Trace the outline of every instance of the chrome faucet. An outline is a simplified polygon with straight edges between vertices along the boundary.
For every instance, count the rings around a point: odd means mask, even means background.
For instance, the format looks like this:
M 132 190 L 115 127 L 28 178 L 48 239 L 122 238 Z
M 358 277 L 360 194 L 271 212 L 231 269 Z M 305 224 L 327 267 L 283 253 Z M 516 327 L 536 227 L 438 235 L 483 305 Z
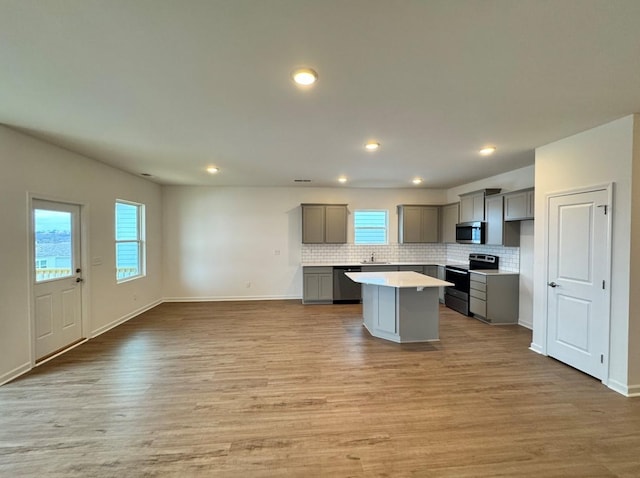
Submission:
M 371 263 L 375 262 L 374 253 L 373 251 L 371 254 L 371 257 L 370 262 L 373 262 Z

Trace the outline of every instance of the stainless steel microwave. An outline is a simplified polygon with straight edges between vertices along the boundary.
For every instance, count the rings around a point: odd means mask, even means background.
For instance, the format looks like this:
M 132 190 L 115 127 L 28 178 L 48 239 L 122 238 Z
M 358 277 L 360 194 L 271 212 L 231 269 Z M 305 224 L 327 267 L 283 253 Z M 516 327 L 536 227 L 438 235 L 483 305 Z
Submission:
M 473 244 L 485 244 L 486 222 L 466 222 L 462 223 L 456 224 L 456 243 Z

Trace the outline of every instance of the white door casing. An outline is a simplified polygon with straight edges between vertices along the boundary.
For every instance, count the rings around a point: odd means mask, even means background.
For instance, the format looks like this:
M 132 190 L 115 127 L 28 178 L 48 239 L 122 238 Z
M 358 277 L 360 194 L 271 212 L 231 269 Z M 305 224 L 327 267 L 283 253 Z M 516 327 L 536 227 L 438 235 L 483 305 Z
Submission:
M 82 321 L 82 282 L 80 252 L 80 206 L 71 204 L 33 199 L 32 204 L 32 244 L 33 312 L 33 325 L 35 360 L 41 360 L 81 340 L 83 336 Z
M 550 356 L 599 379 L 605 379 L 609 342 L 609 291 L 608 276 L 610 257 L 608 242 L 611 213 L 609 205 L 609 192 L 604 189 L 550 197 L 549 202 L 548 231 L 548 258 L 547 317 L 548 324 L 547 339 L 547 351 Z

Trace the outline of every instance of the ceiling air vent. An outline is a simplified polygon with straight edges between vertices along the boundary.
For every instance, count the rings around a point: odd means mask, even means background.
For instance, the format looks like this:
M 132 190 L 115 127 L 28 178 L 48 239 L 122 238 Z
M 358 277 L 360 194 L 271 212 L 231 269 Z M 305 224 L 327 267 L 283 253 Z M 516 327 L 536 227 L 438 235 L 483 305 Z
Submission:
M 309 179 L 294 179 L 294 182 L 299 183 L 309 183 L 312 181 Z

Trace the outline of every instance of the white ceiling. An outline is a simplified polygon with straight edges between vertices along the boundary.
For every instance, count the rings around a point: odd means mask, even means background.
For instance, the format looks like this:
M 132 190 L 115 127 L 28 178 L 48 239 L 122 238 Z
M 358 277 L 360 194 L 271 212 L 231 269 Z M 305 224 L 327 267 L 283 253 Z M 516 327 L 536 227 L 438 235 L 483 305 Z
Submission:
M 410 187 L 413 176 L 423 177 L 427 188 L 450 187 L 532 164 L 536 147 L 640 110 L 640 0 L 626 0 L 83 0 L 0 0 L 0 122 L 135 174 L 149 173 L 162 184 L 290 186 L 296 178 L 312 179 L 311 186 L 335 186 L 338 175 L 347 175 L 350 187 Z M 288 75 L 299 66 L 313 67 L 320 74 L 316 87 L 305 91 L 295 88 Z M 493 158 L 480 157 L 476 152 L 487 143 L 499 148 Z M 363 151 L 367 139 L 378 139 L 382 145 L 376 154 Z M 220 167 L 220 174 L 211 177 L 203 170 L 212 163 Z

